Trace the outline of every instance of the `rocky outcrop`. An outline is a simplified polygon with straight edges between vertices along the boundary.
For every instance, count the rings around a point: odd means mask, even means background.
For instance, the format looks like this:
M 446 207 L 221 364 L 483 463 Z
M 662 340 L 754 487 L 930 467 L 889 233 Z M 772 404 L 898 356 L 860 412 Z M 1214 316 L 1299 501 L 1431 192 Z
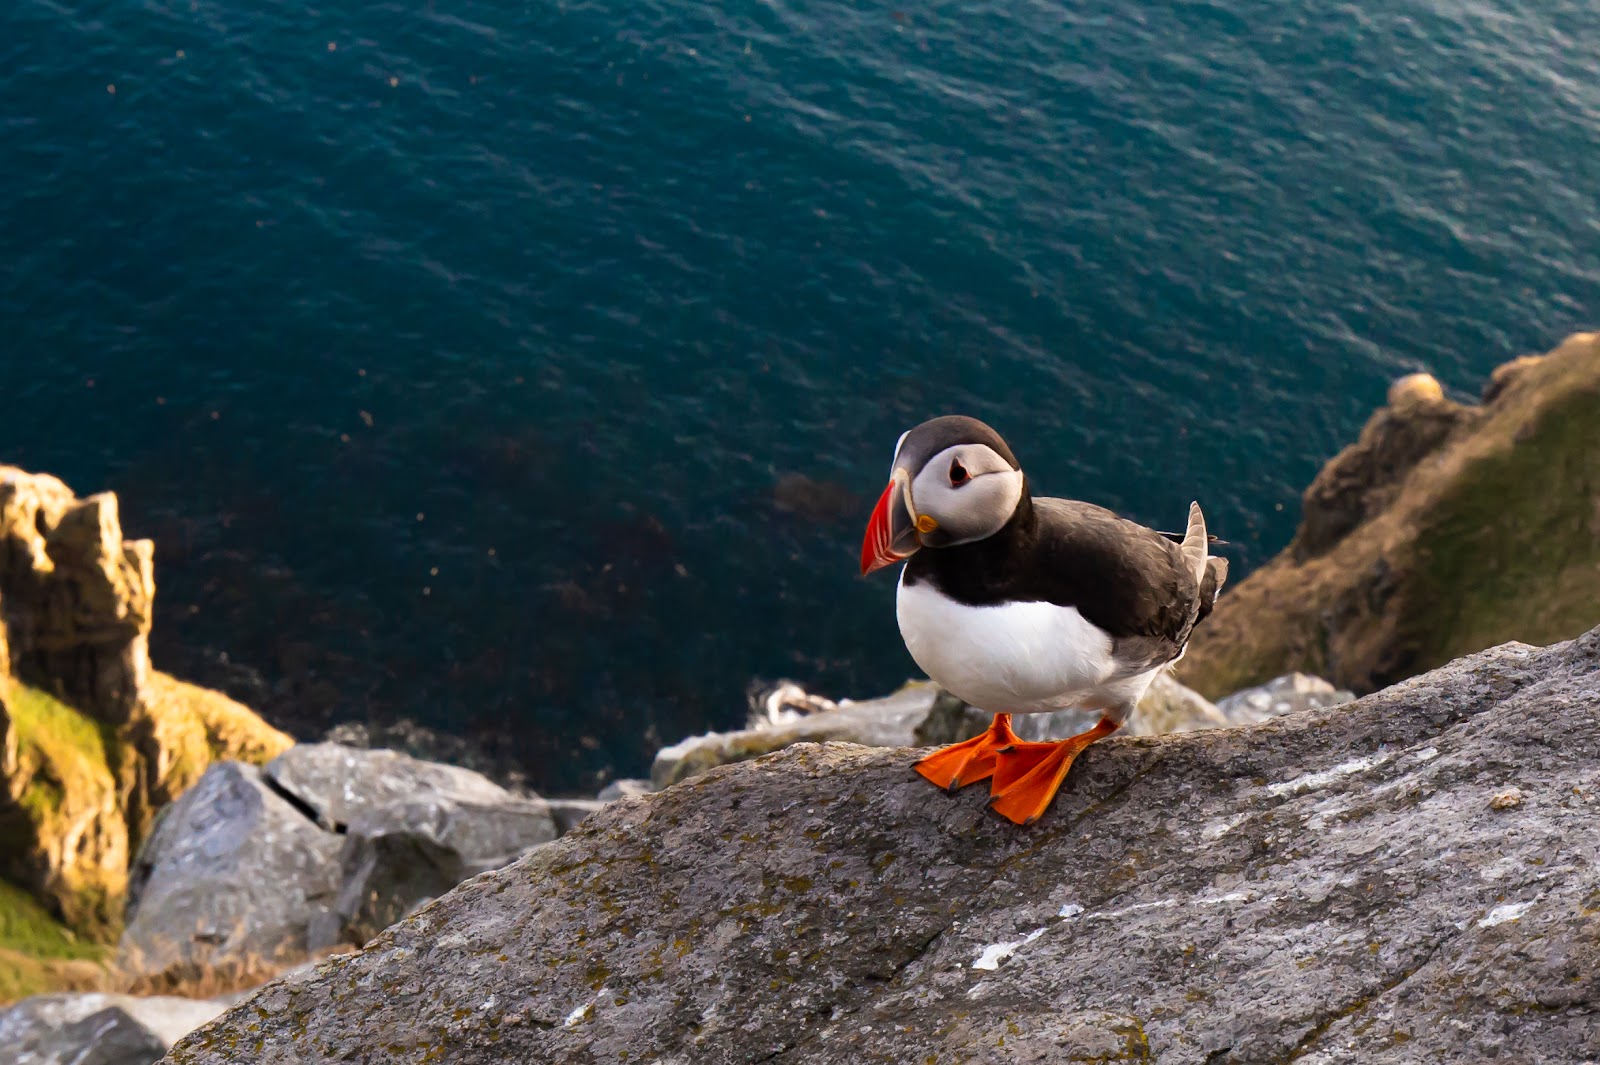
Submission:
M 988 814 L 981 787 L 945 796 L 910 773 L 913 751 L 808 744 L 700 775 L 662 793 L 612 804 L 575 833 L 505 869 L 475 878 L 386 931 L 365 948 L 268 987 L 173 1047 L 171 1065 L 224 1065 L 248 1045 L 253 1062 L 829 1062 L 1159 1060 L 1165 1063 L 1242 1062 L 1584 1061 L 1600 1055 L 1600 630 L 1555 648 L 1503 645 L 1345 706 L 1302 712 L 1247 728 L 1106 741 L 1086 751 L 1063 794 L 1040 822 L 1022 830 Z
M 296 745 L 259 770 L 236 761 L 217 764 L 167 810 L 136 860 L 128 897 L 128 923 L 118 950 L 117 971 L 142 986 L 175 987 L 206 977 L 212 985 L 241 985 L 304 960 L 309 953 L 364 941 L 401 916 L 480 872 L 500 867 L 557 837 L 560 830 L 549 804 L 536 796 L 513 794 L 471 770 L 417 760 L 397 752 L 356 749 L 327 743 Z
M 130 978 L 176 984 L 219 972 L 271 972 L 302 960 L 307 952 L 307 926 L 334 901 L 341 837 L 321 829 L 263 781 L 261 771 L 244 763 L 224 762 L 209 769 L 199 783 L 164 812 L 156 830 L 140 853 L 128 898 L 128 916 L 116 967 Z
M 136 709 L 149 669 L 148 642 L 154 593 L 153 544 L 147 540 L 125 541 L 121 534 L 116 497 L 106 492 L 80 500 L 59 480 L 0 466 L 0 576 L 11 669 L 23 681 L 51 691 L 99 721 L 114 725 L 126 724 Z
M 1357 442 L 1330 461 L 1304 495 L 1301 528 L 1285 551 L 1226 593 L 1193 640 L 1179 676 L 1197 690 L 1215 696 L 1294 670 L 1315 674 L 1365 693 L 1471 652 L 1511 639 L 1541 644 L 1573 636 L 1600 621 L 1600 400 L 1600 334 L 1579 334 L 1545 356 L 1524 356 L 1496 370 L 1479 405 L 1454 404 L 1425 374 L 1404 378 L 1392 389 L 1389 403 L 1372 417 Z
M 1265 684 L 1236 692 L 1216 702 L 1216 709 L 1233 725 L 1252 724 L 1304 710 L 1328 708 L 1355 700 L 1353 692 L 1338 689 L 1326 680 L 1301 673 L 1292 673 L 1275 679 Z
M 15 1065 L 152 1065 L 182 1036 L 221 1013 L 223 1003 L 168 997 L 138 997 L 110 994 L 91 993 L 39 996 L 0 1011 L 0 1055 Z
M 80 933 L 106 937 L 118 927 L 129 856 L 148 829 L 153 813 L 198 780 L 207 765 L 219 758 L 267 759 L 292 742 L 236 702 L 154 672 L 147 655 L 154 590 L 151 543 L 123 540 L 115 496 L 103 493 L 80 501 L 57 479 L 0 466 L 0 648 L 0 836 L 0 876 L 23 886 Z

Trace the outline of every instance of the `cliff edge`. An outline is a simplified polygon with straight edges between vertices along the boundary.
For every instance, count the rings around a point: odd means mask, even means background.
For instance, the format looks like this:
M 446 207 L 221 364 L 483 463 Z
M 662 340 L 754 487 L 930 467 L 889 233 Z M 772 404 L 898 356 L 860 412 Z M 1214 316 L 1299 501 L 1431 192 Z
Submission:
M 1453 659 L 1508 640 L 1540 644 L 1573 637 L 1600 621 L 1600 334 L 1576 334 L 1547 355 L 1521 357 L 1496 369 L 1478 405 L 1454 403 L 1424 374 L 1401 379 L 1354 443 L 1327 464 L 1304 494 L 1302 523 L 1285 551 L 1223 595 L 1211 617 L 1196 632 L 1179 673 L 1183 682 L 1212 697 L 1294 670 L 1321 676 L 1359 693 L 1370 692 Z
M 1025 830 L 988 814 L 981 786 L 947 796 L 914 776 L 914 750 L 807 744 L 704 773 L 659 793 L 612 803 L 572 833 L 507 867 L 474 878 L 386 930 L 364 948 L 267 986 L 172 1048 L 169 1065 L 319 1062 L 783 1063 L 1156 1061 L 1174 1063 L 1585 1060 L 1600 1056 L 1600 630 L 1554 648 L 1503 645 L 1345 706 L 1304 711 L 1246 728 L 1103 741 L 1085 753 L 1051 812 Z
M 59 480 L 0 465 L 0 877 L 26 890 L 52 915 L 89 940 L 108 940 L 119 927 L 130 858 L 158 810 L 191 786 L 214 760 L 266 761 L 293 742 L 233 700 L 152 670 L 148 650 L 154 587 L 152 543 L 123 538 L 115 495 L 104 493 L 79 499 Z M 0 929 L 23 922 L 15 906 L 4 906 Z M 0 964 L 9 948 L 0 936 Z

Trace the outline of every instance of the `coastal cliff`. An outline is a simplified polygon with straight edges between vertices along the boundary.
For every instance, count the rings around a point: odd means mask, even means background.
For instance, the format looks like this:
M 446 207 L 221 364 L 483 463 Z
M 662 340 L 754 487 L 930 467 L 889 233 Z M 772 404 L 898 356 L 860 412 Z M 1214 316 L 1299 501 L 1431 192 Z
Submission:
M 1303 496 L 1303 518 L 1294 539 L 1280 554 L 1228 591 L 1195 635 L 1179 673 L 1185 683 L 1212 697 L 1288 672 L 1304 671 L 1365 694 L 1458 657 L 1511 639 L 1539 645 L 1575 636 L 1600 621 L 1600 333 L 1575 334 L 1548 355 L 1519 357 L 1495 370 L 1479 404 L 1454 403 L 1426 374 L 1400 379 L 1354 443 L 1329 461 Z
M 701 774 L 656 794 L 614 802 L 567 836 L 502 869 L 478 876 L 390 927 L 358 953 L 332 958 L 265 987 L 172 1048 L 169 1065 L 314 1062 L 821 1063 L 1152 1061 L 1214 1065 L 1251 1062 L 1578 1061 L 1600 1056 L 1600 792 L 1600 630 L 1553 648 L 1506 644 L 1351 704 L 1304 711 L 1249 727 L 1105 741 L 1086 751 L 1052 810 L 1025 830 L 989 814 L 982 786 L 946 795 L 912 773 L 915 750 L 807 743 Z
M 58 479 L 0 466 L 0 877 L 22 890 L 84 940 L 108 940 L 119 928 L 130 859 L 160 810 L 198 780 L 209 764 L 223 759 L 263 762 L 288 748 L 293 741 L 226 696 L 182 682 L 151 668 L 148 646 L 155 586 L 150 541 L 123 539 L 115 496 L 105 493 L 79 499 Z M 8 890 L 1 923 L 39 925 L 38 915 L 17 917 L 19 903 Z M 6 961 L 7 944 L 0 942 L 0 964 Z

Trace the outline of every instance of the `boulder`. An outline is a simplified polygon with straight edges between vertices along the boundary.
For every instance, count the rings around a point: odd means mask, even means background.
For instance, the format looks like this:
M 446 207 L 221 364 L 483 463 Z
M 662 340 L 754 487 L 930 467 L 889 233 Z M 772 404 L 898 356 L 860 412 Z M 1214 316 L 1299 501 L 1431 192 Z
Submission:
M 325 742 L 298 744 L 268 763 L 264 770 L 265 782 L 303 807 L 319 823 L 331 830 L 341 830 L 366 812 L 412 798 L 427 797 L 489 806 L 511 799 L 513 794 L 473 770 L 418 759 L 392 750 L 364 749 Z
M 1197 628 L 1182 668 L 1185 683 L 1214 698 L 1292 671 L 1318 675 L 1357 693 L 1370 692 L 1470 652 L 1510 640 L 1541 644 L 1573 637 L 1600 622 L 1600 483 L 1595 456 L 1600 453 L 1600 332 L 1574 335 L 1548 355 L 1522 357 L 1496 371 L 1480 406 L 1458 404 L 1446 399 L 1433 379 L 1403 378 L 1352 446 L 1333 458 L 1306 491 L 1300 528 L 1287 549 L 1223 593 L 1212 616 Z
M 1106 740 L 1084 753 L 1062 793 L 1040 822 L 1021 829 L 988 813 L 982 786 L 947 796 L 910 772 L 916 751 L 809 743 L 699 775 L 663 792 L 607 807 L 575 832 L 506 868 L 472 879 L 384 932 L 359 953 L 325 960 L 300 976 L 270 985 L 172 1048 L 170 1065 L 232 1065 L 243 1046 L 260 1065 L 323 1061 L 772 1063 L 1161 1061 L 1167 1065 L 1243 1062 L 1590 1061 L 1600 1053 L 1600 631 L 1548 649 L 1506 644 L 1344 706 L 1312 710 L 1248 727 Z
M 653 791 L 650 781 L 641 779 L 624 778 L 613 781 L 602 788 L 597 796 L 597 800 L 603 802 L 611 802 L 619 799 L 636 797 L 648 794 Z
M 171 1045 L 187 1033 L 218 1015 L 224 1006 L 217 1002 L 170 997 L 139 998 L 125 995 L 88 993 L 37 996 L 0 1011 L 0 1045 L 13 1065 L 148 1065 L 159 1060 Z
M 1308 709 L 1320 709 L 1353 701 L 1356 697 L 1350 691 L 1338 689 L 1328 681 L 1301 673 L 1292 673 L 1274 679 L 1266 684 L 1242 690 L 1219 700 L 1215 706 L 1229 724 L 1251 724 Z
M 1142 736 L 1176 733 L 1227 726 L 1231 722 L 1210 701 L 1177 681 L 1170 674 L 1164 673 L 1157 677 L 1119 732 L 1123 735 Z M 1098 711 L 1065 710 L 1051 713 L 1020 715 L 1013 718 L 1014 730 L 1020 739 L 1035 741 L 1060 739 L 1083 732 L 1092 727 L 1102 717 Z
M 323 830 L 264 781 L 260 770 L 240 762 L 214 764 L 197 784 L 165 811 L 136 863 L 130 888 L 127 926 L 119 946 L 117 965 L 129 977 L 155 983 L 197 978 L 199 974 L 267 972 L 304 957 L 310 920 L 331 905 L 338 887 L 338 857 L 343 838 Z
M 350 825 L 339 858 L 339 891 L 331 912 L 312 920 L 309 943 L 313 951 L 342 944 L 360 945 L 405 914 L 476 874 L 503 866 L 558 836 L 548 803 L 506 796 L 495 802 L 472 802 L 440 792 L 396 801 L 360 812 Z
M 128 925 L 119 949 L 118 968 L 145 986 L 161 987 L 209 970 L 211 982 L 228 986 L 270 974 L 327 948 L 362 942 L 420 904 L 485 870 L 497 868 L 556 838 L 561 830 L 550 804 L 537 796 L 517 796 L 475 772 L 391 752 L 320 743 L 293 746 L 259 771 L 236 762 L 213 766 L 196 786 L 165 811 L 136 861 L 129 893 Z M 561 805 L 562 816 L 571 824 L 601 804 L 571 799 Z

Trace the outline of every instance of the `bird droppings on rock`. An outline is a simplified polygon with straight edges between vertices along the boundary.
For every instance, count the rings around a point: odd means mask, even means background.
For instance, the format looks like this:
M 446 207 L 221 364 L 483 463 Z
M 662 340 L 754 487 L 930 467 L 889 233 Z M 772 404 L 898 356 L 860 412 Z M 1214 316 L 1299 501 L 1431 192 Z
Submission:
M 1347 761 L 1325 770 L 1304 774 L 1286 781 L 1267 785 L 1267 793 L 1275 797 L 1312 790 L 1318 790 L 1341 778 L 1361 773 L 1383 764 L 1393 758 L 1392 754 L 1380 752 L 1372 755 Z
M 1020 939 L 1002 942 L 985 946 L 971 965 L 971 969 L 993 971 L 998 969 L 1001 963 L 1013 956 L 1021 947 L 1036 940 L 1046 932 L 1045 927 L 1039 927 L 1028 933 Z
M 1497 906 L 1491 910 L 1481 919 L 1477 923 L 1477 927 L 1482 928 L 1491 927 L 1520 919 L 1533 906 L 1531 901 Z

